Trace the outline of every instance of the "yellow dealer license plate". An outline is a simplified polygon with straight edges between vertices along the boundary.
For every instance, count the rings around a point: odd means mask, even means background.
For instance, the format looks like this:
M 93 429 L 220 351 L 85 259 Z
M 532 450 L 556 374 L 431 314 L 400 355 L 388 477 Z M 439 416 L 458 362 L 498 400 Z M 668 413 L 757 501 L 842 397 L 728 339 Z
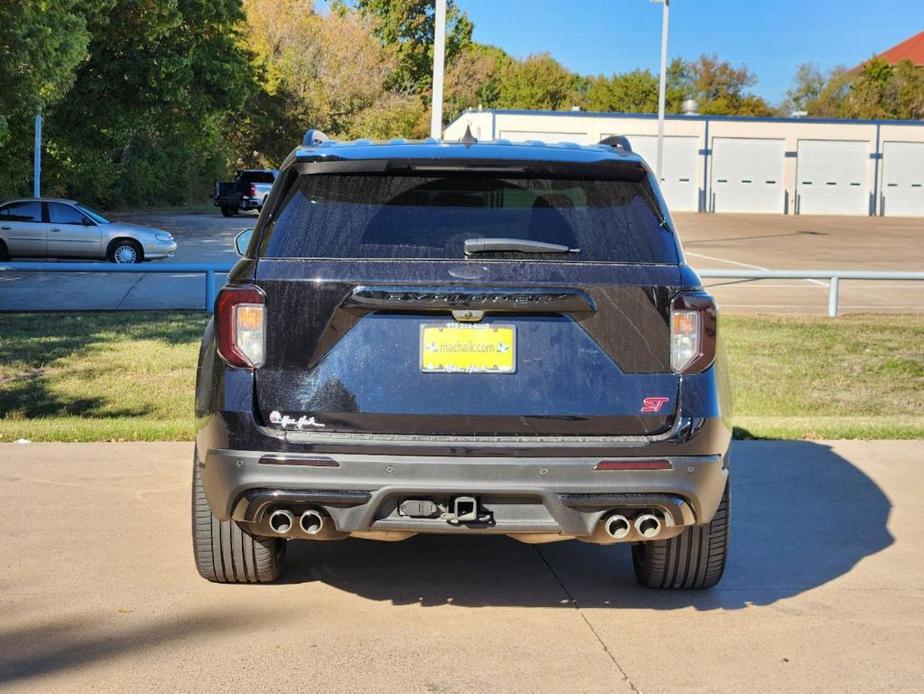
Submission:
M 422 372 L 447 373 L 514 373 L 516 369 L 516 327 L 508 324 L 475 324 L 441 323 L 437 324 L 422 324 L 420 331 L 420 364 Z

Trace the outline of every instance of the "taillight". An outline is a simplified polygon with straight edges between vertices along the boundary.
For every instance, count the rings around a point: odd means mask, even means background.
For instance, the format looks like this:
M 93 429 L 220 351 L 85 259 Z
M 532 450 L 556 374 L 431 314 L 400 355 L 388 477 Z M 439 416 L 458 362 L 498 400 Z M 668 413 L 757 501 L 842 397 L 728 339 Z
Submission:
M 679 294 L 672 299 L 670 318 L 670 344 L 671 368 L 677 373 L 696 373 L 707 369 L 713 362 L 715 357 L 717 318 L 717 310 L 714 298 L 704 292 L 690 292 Z
M 246 368 L 259 368 L 265 363 L 265 295 L 258 287 L 250 285 L 225 287 L 219 292 L 215 307 L 215 319 L 217 331 L 217 347 L 219 355 L 231 366 Z

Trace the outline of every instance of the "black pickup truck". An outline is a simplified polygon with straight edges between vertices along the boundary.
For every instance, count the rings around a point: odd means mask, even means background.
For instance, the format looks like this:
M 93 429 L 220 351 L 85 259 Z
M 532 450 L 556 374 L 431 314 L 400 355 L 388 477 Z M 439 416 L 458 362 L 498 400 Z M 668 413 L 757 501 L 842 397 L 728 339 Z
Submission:
M 240 210 L 261 210 L 265 199 L 278 175 L 278 170 L 260 169 L 245 169 L 237 172 L 234 180 L 225 182 L 216 182 L 215 193 L 213 197 L 215 206 L 219 206 L 224 217 L 234 216 Z
M 287 158 L 257 224 L 236 240 L 241 257 L 220 294 L 200 352 L 195 406 L 199 424 L 193 468 L 193 545 L 200 575 L 217 582 L 265 582 L 277 578 L 286 542 L 351 538 L 398 540 L 420 533 L 508 535 L 527 543 L 572 539 L 605 545 L 631 544 L 636 576 L 644 586 L 668 589 L 706 589 L 718 583 L 725 565 L 729 523 L 730 390 L 717 325 L 717 307 L 684 255 L 654 174 L 623 138 L 587 147 L 496 142 L 337 143 L 306 135 L 306 143 Z

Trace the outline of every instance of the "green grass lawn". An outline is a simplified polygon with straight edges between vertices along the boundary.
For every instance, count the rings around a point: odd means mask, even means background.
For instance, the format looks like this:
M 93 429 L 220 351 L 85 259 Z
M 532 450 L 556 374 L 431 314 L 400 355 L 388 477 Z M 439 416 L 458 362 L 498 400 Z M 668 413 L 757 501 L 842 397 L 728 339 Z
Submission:
M 0 442 L 24 438 L 37 441 L 190 440 L 194 435 L 193 398 L 198 341 L 207 318 L 201 313 L 171 312 L 67 314 L 2 314 L 0 323 Z M 851 316 L 834 319 L 802 317 L 726 316 L 721 319 L 725 348 L 729 358 L 734 391 L 736 435 L 743 437 L 796 438 L 924 438 L 924 316 Z

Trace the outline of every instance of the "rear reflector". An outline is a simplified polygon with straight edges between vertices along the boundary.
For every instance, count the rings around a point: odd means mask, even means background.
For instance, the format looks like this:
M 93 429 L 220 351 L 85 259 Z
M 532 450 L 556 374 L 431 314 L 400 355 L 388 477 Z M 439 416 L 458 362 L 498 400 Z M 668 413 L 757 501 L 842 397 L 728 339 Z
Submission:
M 593 469 L 600 471 L 640 471 L 663 470 L 673 470 L 672 464 L 666 460 L 606 460 L 598 463 Z
M 308 466 L 319 467 L 339 467 L 339 464 L 333 459 L 321 456 L 304 456 L 282 455 L 264 455 L 259 459 L 259 464 L 286 465 Z

